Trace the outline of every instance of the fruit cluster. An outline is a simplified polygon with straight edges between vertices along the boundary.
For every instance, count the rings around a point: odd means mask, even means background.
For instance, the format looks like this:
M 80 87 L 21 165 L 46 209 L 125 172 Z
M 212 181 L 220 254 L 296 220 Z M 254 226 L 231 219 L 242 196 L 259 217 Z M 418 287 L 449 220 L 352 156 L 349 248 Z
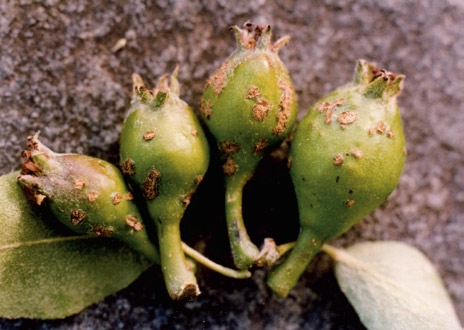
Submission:
M 233 260 L 238 269 L 247 270 L 253 267 L 269 267 L 268 285 L 277 296 L 285 297 L 294 286 L 314 255 L 320 251 L 324 243 L 344 232 L 380 205 L 396 187 L 406 159 L 405 139 L 396 99 L 402 88 L 404 76 L 377 69 L 374 64 L 361 60 L 357 62 L 353 82 L 330 93 L 318 101 L 297 125 L 297 98 L 289 73 L 277 53 L 290 39 L 285 37 L 273 42 L 270 27 L 246 23 L 243 28 L 233 27 L 238 47 L 207 81 L 199 106 L 199 118 L 179 96 L 178 67 L 171 76 L 164 75 L 153 90 L 147 89 L 139 75 L 133 75 L 133 99 L 120 135 L 120 169 L 102 160 L 82 155 L 54 153 L 40 142 L 37 134 L 29 138 L 28 149 L 23 152 L 24 162 L 18 179 L 27 194 L 35 203 L 49 207 L 58 220 L 73 231 L 97 236 L 118 238 L 154 262 L 160 264 L 168 293 L 174 299 L 197 296 L 200 292 L 191 262 L 185 255 L 180 230 L 180 223 L 193 195 L 208 170 L 211 146 L 219 151 L 225 182 L 225 214 Z M 242 213 L 243 189 L 254 173 L 263 156 L 280 145 L 285 139 L 290 145 L 288 164 L 297 197 L 301 232 L 288 256 L 269 237 L 260 248 L 251 241 L 247 233 Z M 203 127 L 215 138 L 215 145 L 209 146 Z

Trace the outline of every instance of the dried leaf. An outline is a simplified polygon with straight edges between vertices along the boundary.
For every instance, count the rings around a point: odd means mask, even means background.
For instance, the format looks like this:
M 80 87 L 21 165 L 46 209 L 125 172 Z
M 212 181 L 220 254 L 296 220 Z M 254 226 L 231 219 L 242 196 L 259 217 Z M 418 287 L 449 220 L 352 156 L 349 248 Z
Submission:
M 390 330 L 401 329 L 448 329 L 462 329 L 449 296 L 439 275 L 429 260 L 418 250 L 404 243 L 388 241 L 386 242 L 369 242 L 357 244 L 344 251 L 328 246 L 324 246 L 324 251 L 328 253 L 336 260 L 335 273 L 340 286 L 357 312 L 364 325 L 369 329 L 386 329 Z
M 49 319 L 62 318 L 79 312 L 83 309 L 126 287 L 138 277 L 151 264 L 136 253 L 118 241 L 107 238 L 91 238 L 87 236 L 77 236 L 66 229 L 48 214 L 42 213 L 24 198 L 24 194 L 16 180 L 18 173 L 14 172 L 0 177 L 0 317 L 11 318 L 30 318 Z

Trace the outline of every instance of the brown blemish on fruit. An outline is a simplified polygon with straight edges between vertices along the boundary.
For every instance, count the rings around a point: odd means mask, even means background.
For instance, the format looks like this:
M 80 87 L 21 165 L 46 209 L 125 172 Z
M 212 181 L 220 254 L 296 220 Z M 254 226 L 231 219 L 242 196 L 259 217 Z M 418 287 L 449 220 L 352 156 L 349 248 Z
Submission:
M 160 172 L 154 169 L 150 170 L 145 181 L 142 185 L 142 190 L 144 195 L 148 200 L 152 200 L 157 197 L 158 193 L 159 193 L 158 189 L 158 185 L 160 180 Z
M 209 78 L 207 82 L 207 86 L 211 86 L 213 90 L 217 97 L 220 93 L 221 93 L 226 84 L 226 78 L 229 65 L 229 62 L 227 61 Z
M 195 185 L 199 185 L 203 180 L 204 176 L 203 175 L 199 175 L 195 177 L 194 182 Z
M 124 195 L 124 199 L 127 201 L 134 200 L 134 197 L 132 193 L 130 192 L 126 192 Z
M 254 118 L 259 121 L 263 121 L 267 116 L 270 110 L 270 106 L 269 102 L 265 99 L 263 98 L 259 98 L 253 107 L 253 111 L 252 113 Z
M 341 166 L 344 162 L 344 158 L 342 154 L 340 153 L 336 155 L 333 158 L 333 164 L 337 166 Z
M 403 155 L 406 157 L 408 155 L 408 151 L 406 147 L 404 147 L 403 150 Z
M 142 230 L 144 226 L 143 225 L 135 216 L 131 215 L 127 215 L 125 218 L 125 221 L 128 226 L 132 228 L 136 231 L 140 231 Z
M 267 142 L 265 138 L 262 138 L 256 145 L 254 149 L 254 153 L 255 155 L 257 154 L 263 150 L 264 150 L 267 144 Z
M 286 81 L 279 78 L 278 85 L 282 92 L 279 103 L 279 109 L 277 112 L 277 123 L 272 134 L 276 135 L 280 135 L 285 131 L 286 125 L 290 118 L 291 112 L 291 105 L 293 101 L 293 90 L 291 85 Z
M 349 125 L 356 121 L 358 117 L 358 113 L 357 112 L 349 111 L 345 111 L 338 115 L 337 120 L 340 124 L 340 126 L 343 130 L 346 126 L 347 125 Z
M 203 115 L 205 118 L 209 119 L 212 113 L 212 105 L 211 101 L 202 99 L 200 102 L 200 111 Z
M 248 92 L 247 90 L 246 98 L 251 99 L 257 99 L 261 96 L 259 88 L 256 86 L 253 85 L 249 87 Z
M 245 96 L 246 98 L 255 100 L 256 102 L 253 107 L 253 109 L 252 114 L 255 119 L 259 121 L 263 121 L 267 116 L 270 110 L 270 105 L 269 101 L 264 98 L 261 97 L 260 89 L 256 86 L 253 85 L 249 87 Z
M 191 133 L 192 136 L 197 137 L 198 135 L 198 131 L 196 130 L 192 130 Z
M 356 159 L 360 159 L 362 156 L 362 151 L 358 149 L 356 149 L 351 152 L 351 153 Z
M 375 134 L 375 128 L 370 128 L 368 132 L 369 136 L 374 136 Z
M 122 195 L 118 192 L 116 192 L 111 195 L 112 199 L 112 204 L 114 205 L 118 205 L 122 200 Z
M 393 131 L 389 130 L 390 131 L 387 131 L 386 135 L 388 138 L 392 138 L 394 135 Z
M 227 154 L 231 154 L 234 153 L 240 149 L 240 146 L 234 143 L 229 140 L 225 140 L 227 141 L 222 141 L 220 145 L 220 149 L 223 153 Z
M 107 229 L 102 226 L 98 225 L 94 225 L 92 229 L 96 236 L 101 237 L 110 237 L 113 233 L 113 231 L 109 229 Z
M 355 200 L 353 199 L 349 199 L 345 204 L 346 207 L 349 208 L 353 206 L 355 202 Z
M 135 173 L 135 163 L 132 159 L 128 158 L 125 161 L 120 164 L 121 170 L 123 174 L 130 175 L 134 175 Z
M 325 112 L 325 123 L 329 125 L 332 121 L 332 116 L 334 111 L 336 107 L 340 106 L 346 101 L 342 98 L 338 99 L 333 102 L 322 102 L 322 103 L 318 105 L 317 109 L 320 113 Z
M 99 195 L 97 192 L 89 192 L 87 196 L 89 202 L 93 202 L 96 201 Z
M 78 209 L 73 209 L 71 213 L 71 217 L 70 221 L 73 226 L 75 226 L 79 225 L 83 223 L 86 217 L 86 214 L 82 211 Z
M 85 180 L 83 179 L 75 179 L 73 184 L 73 188 L 77 190 L 82 190 L 84 188 L 85 184 Z
M 146 131 L 143 135 L 143 139 L 146 141 L 148 141 L 152 139 L 156 136 L 156 132 L 154 131 Z
M 195 192 L 195 190 L 190 191 L 183 199 L 182 197 L 182 202 L 186 208 L 189 204 L 190 204 L 191 200 L 192 197 Z
M 386 128 L 385 122 L 384 124 L 382 121 L 379 121 L 376 126 L 375 131 L 379 134 L 383 134 Z
M 222 167 L 225 174 L 230 176 L 234 174 L 238 168 L 238 166 L 234 160 L 229 156 L 224 163 Z

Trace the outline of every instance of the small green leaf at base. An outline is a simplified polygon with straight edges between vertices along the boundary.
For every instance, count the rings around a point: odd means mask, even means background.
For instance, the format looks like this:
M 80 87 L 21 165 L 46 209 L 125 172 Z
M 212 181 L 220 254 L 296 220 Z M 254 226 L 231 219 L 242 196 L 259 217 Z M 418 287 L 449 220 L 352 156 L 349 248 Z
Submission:
M 94 238 L 72 234 L 48 214 L 42 214 L 27 201 L 17 181 L 18 172 L 14 172 L 0 177 L 0 317 L 11 318 L 25 318 L 52 319 L 63 318 L 79 312 L 85 308 L 126 287 L 136 279 L 151 263 L 120 242 L 109 238 Z
M 335 273 L 338 283 L 366 327 L 371 330 L 421 329 L 433 329 L 440 330 L 463 329 L 457 317 L 451 300 L 439 275 L 429 260 L 418 250 L 404 243 L 391 241 L 371 242 L 359 243 L 344 250 L 325 245 L 323 250 L 336 260 Z

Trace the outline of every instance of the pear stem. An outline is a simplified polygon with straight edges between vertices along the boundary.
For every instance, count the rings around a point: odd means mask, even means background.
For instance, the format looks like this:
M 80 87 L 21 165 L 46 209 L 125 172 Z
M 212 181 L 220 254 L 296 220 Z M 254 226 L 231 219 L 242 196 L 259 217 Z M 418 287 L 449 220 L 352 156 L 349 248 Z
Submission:
M 267 284 L 274 293 L 274 294 L 280 298 L 285 298 L 296 285 L 300 277 L 304 272 L 312 259 L 321 249 L 322 241 L 311 231 L 307 229 L 302 229 L 294 246 L 291 252 L 285 261 L 271 270 L 267 280 Z M 291 244 L 290 244 L 284 248 L 291 248 Z
M 157 229 L 159 241 L 161 267 L 164 277 L 168 293 L 172 299 L 177 300 L 184 298 L 196 297 L 200 293 L 194 273 L 188 266 L 182 246 L 182 242 L 180 238 L 180 226 L 176 223 L 162 223 L 157 221 Z
M 233 175 L 226 177 L 225 184 L 226 188 L 225 205 L 227 227 L 233 259 L 236 267 L 240 269 L 247 269 L 253 265 L 259 253 L 259 250 L 249 237 L 244 222 L 242 212 L 243 189 L 248 180 L 248 176 L 237 173 Z

